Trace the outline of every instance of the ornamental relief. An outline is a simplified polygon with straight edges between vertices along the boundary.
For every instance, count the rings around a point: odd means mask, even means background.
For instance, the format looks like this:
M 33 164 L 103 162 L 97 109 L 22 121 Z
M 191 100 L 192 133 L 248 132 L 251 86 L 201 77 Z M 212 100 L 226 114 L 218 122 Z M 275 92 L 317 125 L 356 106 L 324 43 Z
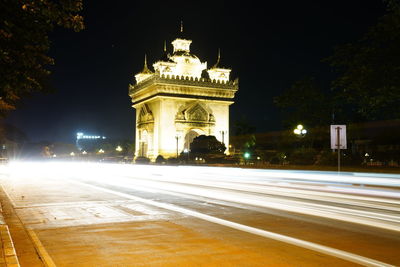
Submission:
M 191 121 L 208 121 L 208 115 L 207 111 L 198 104 L 186 112 L 188 120 Z
M 140 112 L 138 118 L 137 124 L 150 123 L 154 122 L 154 118 L 152 113 L 150 109 L 147 104 L 144 104 L 140 110 Z
M 214 124 L 215 124 L 215 118 L 210 109 L 208 110 L 201 104 L 197 102 L 192 103 L 180 108 L 177 113 L 175 117 L 175 121 L 177 122 L 184 123 L 200 123 L 205 125 Z

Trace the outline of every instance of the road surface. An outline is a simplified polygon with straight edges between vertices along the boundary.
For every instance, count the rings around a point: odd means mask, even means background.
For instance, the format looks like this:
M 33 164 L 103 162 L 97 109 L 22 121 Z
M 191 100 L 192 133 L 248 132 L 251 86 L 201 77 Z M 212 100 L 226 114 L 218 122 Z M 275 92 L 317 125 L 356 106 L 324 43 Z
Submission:
M 361 266 L 400 266 L 400 175 L 344 173 L 263 170 L 232 168 L 165 166 L 53 162 L 39 163 L 21 162 L 0 166 L 1 199 L 5 220 L 9 228 L 20 266 Z

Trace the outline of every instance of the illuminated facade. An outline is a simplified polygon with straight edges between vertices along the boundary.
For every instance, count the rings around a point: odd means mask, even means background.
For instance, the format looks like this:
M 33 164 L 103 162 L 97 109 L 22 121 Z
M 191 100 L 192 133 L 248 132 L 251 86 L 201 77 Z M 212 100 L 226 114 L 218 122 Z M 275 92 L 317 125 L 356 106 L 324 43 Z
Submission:
M 206 62 L 201 62 L 199 58 L 190 52 L 190 45 L 192 41 L 181 37 L 176 39 L 172 42 L 173 50 L 172 54 L 167 54 L 165 44 L 164 49 L 165 54 L 163 58 L 153 64 L 154 72 L 148 68 L 146 57 L 143 70 L 135 75 L 136 83 L 129 86 L 129 94 L 132 99 L 133 106 L 136 110 L 136 156 L 144 156 L 153 160 L 159 155 L 166 157 L 174 157 L 185 149 L 189 149 L 190 144 L 196 136 L 203 134 L 208 135 L 213 135 L 228 148 L 229 144 L 229 106 L 234 103 L 233 99 L 238 89 L 238 80 L 230 80 L 230 69 L 220 67 L 220 56 L 218 55 L 217 63 L 208 70 Z

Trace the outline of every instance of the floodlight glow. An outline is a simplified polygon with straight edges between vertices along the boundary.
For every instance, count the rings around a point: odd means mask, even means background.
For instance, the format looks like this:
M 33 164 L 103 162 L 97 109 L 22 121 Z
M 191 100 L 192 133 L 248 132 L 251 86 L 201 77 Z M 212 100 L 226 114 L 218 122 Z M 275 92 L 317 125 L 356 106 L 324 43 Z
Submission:
M 77 134 L 77 138 L 78 140 L 81 139 L 106 139 L 106 137 L 104 136 L 87 135 L 86 135 L 82 132 L 78 132 Z
M 75 154 L 76 153 L 72 152 L 71 151 L 70 156 L 75 156 Z
M 115 150 L 119 152 L 120 152 L 124 149 L 120 146 L 117 146 Z
M 294 134 L 295 134 L 302 137 L 307 133 L 307 131 L 304 127 L 304 126 L 300 124 L 293 130 Z
M 245 152 L 244 155 L 244 156 L 247 160 L 250 156 L 250 153 L 249 152 Z

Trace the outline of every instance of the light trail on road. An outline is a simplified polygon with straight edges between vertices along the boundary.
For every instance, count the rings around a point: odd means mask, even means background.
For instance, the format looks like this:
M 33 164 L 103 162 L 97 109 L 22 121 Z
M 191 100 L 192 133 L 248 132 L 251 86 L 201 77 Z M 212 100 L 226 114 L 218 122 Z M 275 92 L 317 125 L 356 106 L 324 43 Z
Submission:
M 95 189 L 149 204 L 243 231 L 316 251 L 368 266 L 391 266 L 382 262 L 352 253 L 289 236 L 242 224 L 183 207 L 178 204 L 165 203 L 152 199 L 147 199 L 123 192 L 127 190 L 147 192 L 177 196 L 198 200 L 205 199 L 211 203 L 223 202 L 227 206 L 253 207 L 318 217 L 331 222 L 333 226 L 336 220 L 351 224 L 384 229 L 399 237 L 400 227 L 400 175 L 373 174 L 367 173 L 344 173 L 340 175 L 328 172 L 296 171 L 280 171 L 228 168 L 177 166 L 125 165 L 116 164 L 70 163 L 53 162 L 49 163 L 17 163 L 12 163 L 6 168 L 2 168 L 1 172 L 10 176 L 28 176 L 69 181 L 78 185 L 91 187 Z
M 219 218 L 174 205 L 158 202 L 151 200 L 136 197 L 128 194 L 122 193 L 112 190 L 79 182 L 76 182 L 82 185 L 87 186 L 106 192 L 114 194 L 162 208 L 178 212 L 211 222 L 242 231 L 287 243 L 323 253 L 329 255 L 341 258 L 349 261 L 367 266 L 376 267 L 388 267 L 393 265 L 388 264 L 351 253 L 309 242 L 283 235 L 248 226 Z
M 343 183 L 346 178 L 346 183 L 339 186 L 336 181 L 332 184 L 326 180 L 332 181 L 332 174 L 320 172 L 289 171 L 287 174 L 292 182 L 288 183 L 285 171 L 267 171 L 227 168 L 223 168 L 160 166 L 139 166 L 112 164 L 72 163 L 48 163 L 45 168 L 35 163 L 30 163 L 31 169 L 22 168 L 16 163 L 9 166 L 15 172 L 34 172 L 35 167 L 40 174 L 54 175 L 55 170 L 65 177 L 84 177 L 112 185 L 123 185 L 132 188 L 138 187 L 167 192 L 173 192 L 237 203 L 306 214 L 382 228 L 395 231 L 400 231 L 400 191 L 390 188 L 361 187 L 348 185 L 353 183 L 362 185 L 370 183 L 373 179 L 375 186 L 381 186 L 400 181 L 399 175 L 383 175 L 383 178 L 371 178 L 371 174 L 357 176 L 346 174 L 333 176 Z M 378 182 L 382 179 L 382 185 Z M 400 186 L 399 182 L 395 185 Z

